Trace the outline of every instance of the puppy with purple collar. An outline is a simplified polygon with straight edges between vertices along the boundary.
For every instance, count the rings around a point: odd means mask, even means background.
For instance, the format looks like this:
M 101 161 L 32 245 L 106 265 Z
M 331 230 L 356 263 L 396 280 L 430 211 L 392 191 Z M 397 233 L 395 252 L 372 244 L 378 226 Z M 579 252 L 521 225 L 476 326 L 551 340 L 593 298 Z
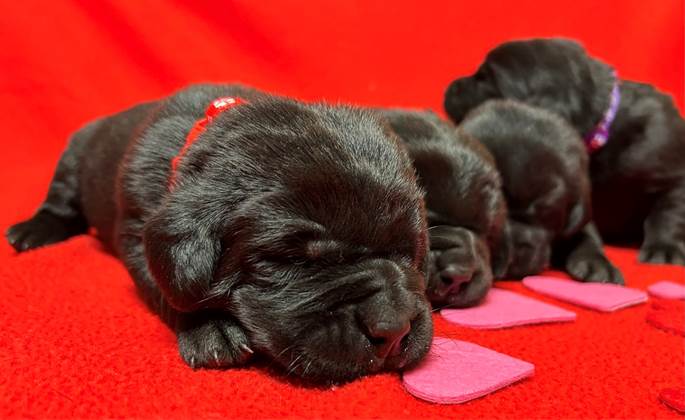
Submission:
M 685 265 L 685 122 L 670 97 L 645 84 L 619 79 L 610 66 L 588 55 L 580 44 L 566 39 L 534 39 L 504 43 L 491 51 L 474 75 L 455 80 L 448 88 L 445 97 L 445 110 L 455 122 L 460 123 L 472 109 L 489 99 L 514 99 L 555 113 L 572 125 L 578 133 L 590 155 L 589 171 L 592 183 L 592 202 L 593 218 L 600 233 L 608 241 L 620 243 L 641 243 L 639 258 L 643 262 Z
M 502 186 L 508 209 L 508 238 L 511 242 L 511 256 L 505 278 L 518 278 L 536 274 L 549 267 L 561 268 L 578 280 L 624 284 L 622 275 L 604 254 L 602 241 L 591 219 L 591 196 L 587 155 L 576 131 L 560 117 L 546 110 L 510 100 L 489 100 L 472 110 L 461 123 L 460 128 L 483 144 L 493 155 L 502 180 Z

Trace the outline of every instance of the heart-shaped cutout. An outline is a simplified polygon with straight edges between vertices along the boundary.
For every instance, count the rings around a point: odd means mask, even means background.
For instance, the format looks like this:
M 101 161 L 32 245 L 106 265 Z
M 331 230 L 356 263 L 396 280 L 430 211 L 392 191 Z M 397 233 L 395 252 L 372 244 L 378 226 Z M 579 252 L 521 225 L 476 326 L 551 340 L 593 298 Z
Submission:
M 416 368 L 403 373 L 403 384 L 409 393 L 419 398 L 432 402 L 444 404 L 462 403 L 491 393 L 534 374 L 534 368 L 532 364 L 497 352 L 472 343 L 439 337 L 435 337 L 428 355 Z
M 576 313 L 503 289 L 492 288 L 482 303 L 476 307 L 461 309 L 444 309 L 439 313 L 447 320 L 461 326 L 479 329 L 494 329 L 533 324 L 553 322 L 568 322 L 576 319 Z
M 662 330 L 685 336 L 685 302 L 679 300 L 657 299 L 652 300 L 652 309 L 646 316 L 646 321 L 650 324 Z
M 678 388 L 672 388 L 664 389 L 659 393 L 659 397 L 660 401 L 669 407 L 682 414 L 685 414 L 685 388 L 682 387 Z
M 607 283 L 584 283 L 571 280 L 539 276 L 531 276 L 523 279 L 523 285 L 536 292 L 580 306 L 605 312 L 609 312 L 648 301 L 648 297 L 644 291 Z
M 651 295 L 662 298 L 669 299 L 685 299 L 685 285 L 684 285 L 669 281 L 660 281 L 653 284 L 648 287 L 647 290 Z

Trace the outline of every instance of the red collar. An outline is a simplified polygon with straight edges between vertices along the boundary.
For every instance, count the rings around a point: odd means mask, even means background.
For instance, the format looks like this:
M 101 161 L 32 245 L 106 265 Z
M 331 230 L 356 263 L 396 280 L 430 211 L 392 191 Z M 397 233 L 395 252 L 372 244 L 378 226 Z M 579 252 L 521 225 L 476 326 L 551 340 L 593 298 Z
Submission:
M 168 184 L 170 189 L 174 187 L 176 183 L 177 171 L 178 166 L 190 147 L 205 130 L 212 120 L 223 112 L 229 109 L 248 102 L 238 97 L 221 97 L 214 100 L 207 108 L 205 112 L 205 117 L 197 121 L 188 133 L 185 143 L 177 155 L 171 160 L 171 171 Z

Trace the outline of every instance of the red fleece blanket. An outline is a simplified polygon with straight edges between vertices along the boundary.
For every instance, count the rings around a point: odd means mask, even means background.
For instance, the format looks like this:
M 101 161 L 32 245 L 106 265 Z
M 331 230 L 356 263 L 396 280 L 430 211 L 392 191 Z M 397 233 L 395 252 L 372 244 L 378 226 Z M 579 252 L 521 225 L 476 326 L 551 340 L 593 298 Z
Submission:
M 342 1 L 336 2 L 278 1 L 80 1 L 0 1 L 0 125 L 4 134 L 0 159 L 0 229 L 31 215 L 45 195 L 52 171 L 70 133 L 86 121 L 198 81 L 236 81 L 309 100 L 321 99 L 359 104 L 441 108 L 442 92 L 454 77 L 473 72 L 488 49 L 510 38 L 562 35 L 581 40 L 593 54 L 615 65 L 622 77 L 650 82 L 672 95 L 683 110 L 683 2 L 679 0 L 554 1 L 520 0 L 514 2 L 445 0 L 432 2 Z M 462 329 L 435 317 L 437 336 L 460 338 L 536 364 L 535 376 L 498 392 L 463 405 L 439 406 L 416 400 L 402 389 L 398 374 L 381 374 L 332 389 L 308 388 L 274 374 L 267 364 L 228 371 L 192 371 L 178 356 L 174 335 L 141 303 L 124 268 L 92 238 L 83 235 L 64 243 L 17 256 L 4 241 L 0 241 L 0 417 L 345 417 L 386 418 L 419 417 L 667 417 L 677 415 L 658 401 L 660 389 L 684 386 L 684 338 L 646 323 L 649 303 L 605 315 L 554 302 L 579 314 L 576 322 L 491 331 Z M 630 286 L 643 289 L 660 279 L 684 283 L 685 270 L 675 267 L 637 264 L 635 250 L 609 247 L 608 255 L 623 271 Z M 505 282 L 503 287 L 528 295 L 534 295 L 515 282 Z

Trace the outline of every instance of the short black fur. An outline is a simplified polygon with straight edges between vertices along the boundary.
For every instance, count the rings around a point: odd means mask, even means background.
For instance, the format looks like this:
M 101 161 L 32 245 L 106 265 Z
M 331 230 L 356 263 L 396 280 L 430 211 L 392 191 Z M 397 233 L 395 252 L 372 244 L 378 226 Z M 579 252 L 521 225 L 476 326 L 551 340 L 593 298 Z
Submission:
M 426 202 L 429 226 L 430 253 L 427 294 L 434 306 L 467 307 L 479 303 L 489 291 L 494 276 L 500 277 L 505 274 L 509 263 L 510 242 L 505 236 L 506 208 L 501 186 L 501 181 L 493 158 L 483 146 L 448 122 L 429 112 L 392 109 L 380 111 L 391 127 L 403 141 L 416 168 L 420 184 L 426 193 Z
M 238 86 L 200 85 L 91 123 L 74 135 L 59 163 L 46 200 L 32 219 L 9 228 L 7 239 L 20 252 L 85 232 L 90 225 L 127 267 L 147 303 L 175 329 L 182 358 L 192 367 L 230 367 L 246 362 L 254 351 L 268 356 L 289 372 L 315 381 L 340 382 L 383 369 L 398 369 L 415 363 L 427 353 L 433 332 L 422 271 L 427 250 L 427 230 L 423 200 L 408 156 L 372 113 L 351 108 L 301 103 Z M 249 102 L 218 115 L 182 158 L 174 186 L 169 189 L 170 160 L 178 154 L 189 131 L 211 101 L 220 96 L 239 96 Z
M 551 265 L 564 269 L 577 279 L 588 281 L 624 283 L 621 275 L 604 254 L 601 241 L 591 220 L 591 194 L 588 173 L 588 158 L 576 131 L 560 117 L 550 112 L 514 101 L 490 100 L 476 108 L 466 116 L 460 127 L 485 145 L 494 156 L 501 176 L 509 213 L 509 236 L 513 250 L 507 277 L 519 278 L 539 273 Z
M 619 243 L 641 242 L 640 261 L 685 265 L 685 122 L 670 97 L 645 84 L 618 79 L 621 95 L 621 102 L 606 146 L 591 155 L 590 172 L 592 181 L 594 218 L 599 231 L 607 241 Z M 460 122 L 470 110 L 489 99 L 504 98 L 515 99 L 553 111 L 571 123 L 582 137 L 586 137 L 603 117 L 609 105 L 611 90 L 616 79 L 610 66 L 588 55 L 581 45 L 573 41 L 561 39 L 536 39 L 504 43 L 491 51 L 474 75 L 455 80 L 446 91 L 445 109 L 454 121 Z

